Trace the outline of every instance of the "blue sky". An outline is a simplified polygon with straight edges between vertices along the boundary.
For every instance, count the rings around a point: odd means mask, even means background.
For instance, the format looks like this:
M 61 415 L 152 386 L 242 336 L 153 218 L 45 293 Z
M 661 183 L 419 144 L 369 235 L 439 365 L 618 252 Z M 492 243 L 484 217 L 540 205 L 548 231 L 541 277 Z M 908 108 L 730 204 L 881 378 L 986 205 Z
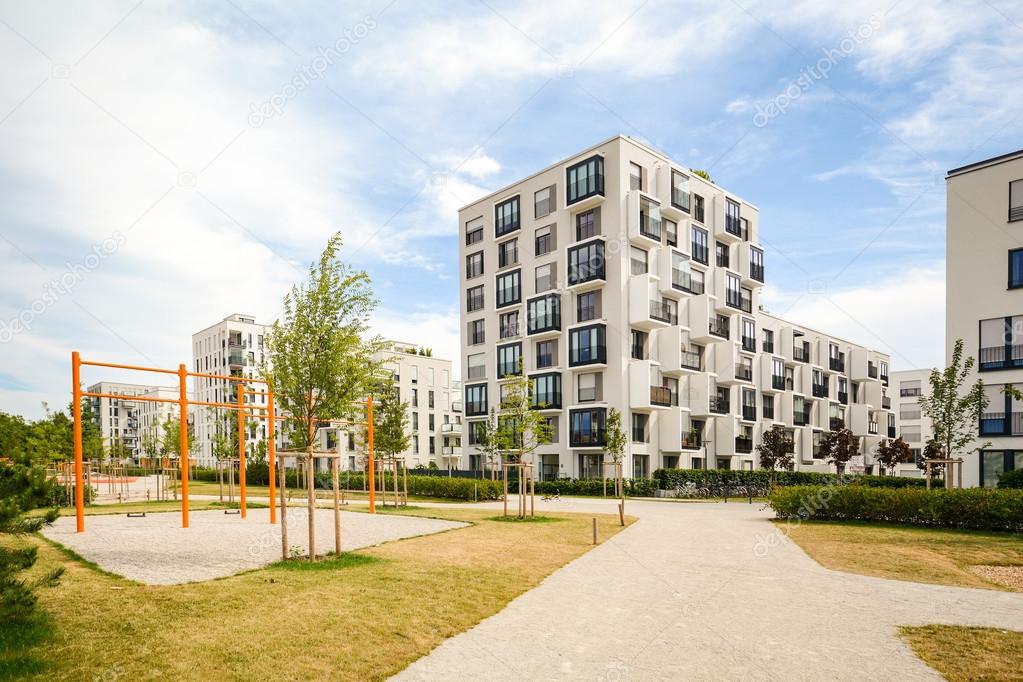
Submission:
M 690 167 L 708 169 L 718 183 L 759 206 L 769 279 L 763 301 L 769 310 L 892 353 L 894 369 L 939 364 L 943 347 L 944 170 L 1023 146 L 1023 7 L 1014 2 L 694 2 L 430 3 L 275 3 L 232 0 L 216 3 L 109 2 L 67 9 L 61 3 L 2 1 L 0 7 L 0 244 L 4 270 L 0 317 L 0 409 L 39 416 L 42 401 L 60 405 L 68 401 L 70 349 L 94 358 L 172 366 L 190 359 L 190 334 L 232 312 L 249 312 L 268 322 L 279 312 L 281 298 L 335 229 L 344 233 L 347 256 L 371 273 L 381 302 L 374 328 L 389 336 L 422 342 L 457 360 L 457 208 L 476 197 L 619 132 L 640 138 Z

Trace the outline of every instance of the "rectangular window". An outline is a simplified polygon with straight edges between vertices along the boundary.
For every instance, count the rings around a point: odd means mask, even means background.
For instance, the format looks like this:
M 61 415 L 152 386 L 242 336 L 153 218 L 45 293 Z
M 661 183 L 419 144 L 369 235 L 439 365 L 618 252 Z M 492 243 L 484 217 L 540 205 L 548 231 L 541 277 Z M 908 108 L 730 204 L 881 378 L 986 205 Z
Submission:
M 693 226 L 691 234 L 691 252 L 693 260 L 703 264 L 707 265 L 709 261 L 708 252 L 708 234 L 706 230 Z
M 551 252 L 556 248 L 556 231 L 554 225 L 549 225 L 537 229 L 535 233 L 535 256 L 541 256 Z
M 577 366 L 592 364 L 601 364 L 606 362 L 605 326 L 601 324 L 571 330 L 569 340 L 570 349 L 569 366 Z
M 484 220 L 482 216 L 466 222 L 466 236 L 465 241 L 466 245 L 471 245 L 482 241 L 484 234 Z
M 508 376 L 514 376 L 521 373 L 521 343 L 515 343 L 497 347 L 497 378 L 502 379 Z
M 690 260 L 688 256 L 673 250 L 671 253 L 671 265 L 672 287 L 684 291 L 690 291 L 692 286 L 691 275 Z
M 429 389 L 428 394 L 428 407 L 432 409 L 435 407 L 435 392 Z M 432 427 L 431 425 L 431 430 L 433 430 Z M 432 420 L 432 414 L 431 417 Z
M 520 271 L 516 270 L 505 274 L 499 275 L 496 280 L 496 307 L 503 307 L 521 302 L 521 292 Z
M 774 396 L 765 394 L 762 397 L 762 415 L 764 419 L 774 419 L 774 404 L 775 406 Z
M 468 333 L 469 345 L 479 345 L 485 343 L 485 321 L 481 319 L 468 322 Z
M 662 217 L 666 238 L 666 242 L 668 246 L 676 247 L 678 243 L 678 226 L 676 222 Z
M 532 407 L 543 409 L 560 409 L 562 405 L 561 376 L 560 373 L 548 373 L 550 374 L 537 375 L 532 377 Z
M 520 228 L 519 196 L 515 196 L 495 206 L 495 236 L 500 237 Z
M 577 304 L 577 315 L 576 322 L 580 323 L 592 320 L 598 319 L 602 316 L 601 307 L 601 291 L 593 291 L 578 295 L 576 300 Z
M 580 241 L 585 240 L 600 234 L 600 212 L 599 207 L 579 214 L 575 215 L 576 241 Z
M 556 263 L 549 263 L 535 268 L 535 293 L 541 293 L 556 288 Z
M 487 412 L 487 384 L 465 385 L 465 401 L 464 406 L 466 415 L 471 416 L 485 415 Z
M 725 278 L 726 290 L 726 304 L 731 307 L 740 308 L 742 298 L 740 281 L 739 277 L 728 273 Z
M 730 264 L 729 261 L 729 246 L 720 242 L 715 242 L 716 265 L 719 267 L 728 268 Z
M 633 443 L 646 443 L 649 439 L 647 426 L 649 415 L 643 413 L 633 412 L 631 419 L 631 439 Z
M 597 155 L 566 168 L 567 205 L 569 205 L 592 196 L 604 194 L 604 160 L 602 156 Z
M 1023 287 L 1023 248 L 1019 248 L 1008 251 L 1008 289 Z
M 736 202 L 730 199 L 726 199 L 725 214 L 725 231 L 739 237 L 744 237 L 740 220 L 740 205 Z
M 480 310 L 484 307 L 484 285 L 480 285 L 467 289 L 466 297 L 466 306 L 467 312 L 472 312 Z
M 480 251 L 466 256 L 466 279 L 470 279 L 482 275 L 484 271 L 483 264 L 484 253 Z
M 532 334 L 561 329 L 560 311 L 560 295 L 552 294 L 546 296 L 535 298 L 528 301 L 527 306 L 527 317 L 528 333 Z
M 568 249 L 568 284 L 573 285 L 595 280 L 605 280 L 604 244 L 601 240 L 588 243 Z
M 671 195 L 671 202 L 673 206 L 688 213 L 690 209 L 689 177 L 682 173 L 672 170 L 671 175 L 672 182 Z
M 1009 204 L 1008 219 L 1010 222 L 1023 220 L 1023 179 L 1010 182 L 1009 188 Z
M 702 196 L 693 194 L 694 205 L 693 212 L 693 218 L 699 222 L 705 223 L 704 206 L 704 199 Z
M 630 162 L 630 190 L 642 190 L 642 177 L 643 175 L 641 166 L 633 162 Z
M 545 217 L 553 212 L 556 206 L 555 195 L 556 186 L 552 185 L 534 193 L 534 218 L 539 219 Z
M 630 248 L 631 270 L 631 275 L 640 275 L 648 273 L 648 253 L 644 250 L 634 246 Z
M 557 364 L 557 340 L 548 340 L 542 341 L 536 343 L 536 367 L 539 369 L 552 367 Z
M 630 354 L 633 359 L 642 360 L 646 359 L 646 346 L 647 334 L 641 331 L 635 330 L 631 330 Z
M 518 337 L 520 333 L 519 325 L 519 310 L 499 315 L 499 337 L 502 339 Z
M 750 247 L 750 278 L 762 283 L 765 281 L 764 276 L 764 253 L 761 249 L 754 247 Z
M 502 268 L 518 264 L 518 256 L 517 239 L 512 239 L 498 245 L 499 268 Z
M 467 360 L 467 378 L 470 380 L 486 378 L 486 362 L 484 353 L 468 355 Z
M 602 391 L 602 373 L 598 372 L 577 375 L 577 402 L 591 402 L 603 400 Z
M 755 352 L 756 348 L 756 342 L 755 323 L 753 319 L 743 318 L 741 326 L 741 343 L 743 351 L 751 352 Z
M 570 447 L 603 447 L 605 440 L 605 429 L 606 409 L 602 408 L 595 409 L 577 410 L 570 411 Z

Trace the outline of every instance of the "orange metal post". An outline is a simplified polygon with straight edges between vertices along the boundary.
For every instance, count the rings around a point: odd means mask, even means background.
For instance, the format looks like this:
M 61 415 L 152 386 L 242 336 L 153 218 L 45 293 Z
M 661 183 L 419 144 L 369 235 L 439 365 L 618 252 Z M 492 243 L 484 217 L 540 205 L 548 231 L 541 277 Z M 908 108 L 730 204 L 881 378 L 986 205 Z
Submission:
M 178 369 L 179 383 L 179 403 L 180 417 L 179 422 L 181 487 L 182 497 L 182 528 L 189 528 L 188 474 L 189 470 L 189 449 L 187 419 L 188 415 L 187 378 L 187 370 L 185 364 L 180 364 Z
M 73 392 L 72 412 L 73 416 L 73 441 L 75 488 L 76 523 L 76 533 L 84 532 L 84 500 L 83 477 L 83 457 L 80 374 L 80 355 L 75 350 L 72 354 L 72 370 Z
M 373 398 L 369 396 L 367 401 L 368 419 L 368 479 L 369 501 L 369 509 L 370 513 L 375 513 L 375 465 L 373 448 L 374 440 Z
M 245 519 L 247 515 L 246 500 L 246 458 L 245 435 L 245 411 L 244 404 L 245 384 L 238 383 L 238 433 L 239 479 L 240 501 L 240 516 Z
M 274 395 L 272 391 L 268 391 L 268 408 L 267 412 L 268 422 L 268 451 L 269 485 L 269 504 L 270 524 L 276 524 L 276 508 L 275 491 L 276 483 L 275 479 L 276 473 L 275 426 Z

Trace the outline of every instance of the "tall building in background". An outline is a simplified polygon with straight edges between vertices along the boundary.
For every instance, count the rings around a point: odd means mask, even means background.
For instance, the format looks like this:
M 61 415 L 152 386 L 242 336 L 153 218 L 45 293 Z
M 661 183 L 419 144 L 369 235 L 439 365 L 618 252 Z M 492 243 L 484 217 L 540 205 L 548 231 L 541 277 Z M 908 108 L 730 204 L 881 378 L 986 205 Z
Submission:
M 846 425 L 860 438 L 865 458 L 849 465 L 860 472 L 872 468 L 870 450 L 895 430 L 888 394 L 888 356 L 762 312 L 758 300 L 765 280 L 764 251 L 758 242 L 759 220 L 757 207 L 634 139 L 616 136 L 464 207 L 459 211 L 462 327 L 461 348 L 465 369 L 466 463 L 474 469 L 482 466 L 476 445 L 479 425 L 491 408 L 501 409 L 503 385 L 522 367 L 532 380 L 534 401 L 553 427 L 555 441 L 538 449 L 538 470 L 542 478 L 601 476 L 607 411 L 617 407 L 628 435 L 625 476 L 647 476 L 658 467 L 751 469 L 758 465 L 755 449 L 765 429 L 780 428 L 791 434 L 796 445 L 796 469 L 828 471 L 818 446 L 824 431 Z
M 923 472 L 918 465 L 928 441 L 933 438 L 933 431 L 930 419 L 923 415 L 919 401 L 921 397 L 930 395 L 930 369 L 912 369 L 893 372 L 891 376 L 894 402 L 893 409 L 896 421 L 897 433 L 910 447 L 913 459 L 897 466 L 897 471 L 900 475 L 911 476 L 922 476 Z
M 1023 467 L 1023 403 L 1011 399 L 1001 391 L 1007 383 L 1023 387 L 1023 149 L 947 171 L 946 360 L 950 359 L 956 339 L 964 339 L 965 354 L 976 358 L 977 375 L 984 379 L 990 403 L 981 420 L 978 446 L 989 443 L 982 451 L 971 453 L 965 466 L 964 479 L 967 485 L 995 486 L 1001 472 Z
M 264 358 L 264 339 L 268 326 L 256 322 L 254 317 L 241 314 L 232 314 L 215 324 L 192 335 L 193 371 L 212 374 L 224 374 L 232 376 L 257 377 Z M 213 452 L 214 438 L 219 428 L 226 434 L 237 429 L 236 413 L 228 410 L 200 407 L 193 410 L 194 437 L 199 451 L 194 455 L 201 466 L 213 466 L 216 461 Z M 194 377 L 192 381 L 194 399 L 205 402 L 237 402 L 237 382 L 199 377 Z M 254 448 L 258 442 L 267 438 L 267 425 L 263 419 L 246 433 L 246 448 Z M 264 390 L 261 384 L 247 384 L 246 389 L 254 389 L 243 397 L 246 404 L 266 406 L 268 398 L 255 392 Z
M 90 398 L 93 416 L 100 431 L 105 454 L 123 452 L 126 456 L 136 459 L 160 454 L 160 442 L 165 421 L 177 418 L 178 410 L 175 404 L 133 399 L 140 396 L 177 400 L 178 388 L 105 381 L 101 381 L 87 388 L 88 392 L 120 395 L 124 398 Z

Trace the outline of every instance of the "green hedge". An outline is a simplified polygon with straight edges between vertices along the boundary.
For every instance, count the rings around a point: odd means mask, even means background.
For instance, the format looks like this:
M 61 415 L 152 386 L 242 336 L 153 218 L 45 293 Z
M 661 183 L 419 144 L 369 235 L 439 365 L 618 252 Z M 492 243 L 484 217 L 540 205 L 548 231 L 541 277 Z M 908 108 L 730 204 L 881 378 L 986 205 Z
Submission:
M 770 496 L 770 505 L 781 519 L 851 520 L 992 531 L 1023 532 L 1023 491 L 1004 489 L 997 490 L 980 488 L 947 490 L 872 488 L 868 486 L 848 485 L 844 486 L 791 486 L 774 488 Z
M 766 487 L 771 482 L 771 472 L 764 470 L 747 471 L 743 470 L 708 469 L 659 469 L 654 472 L 654 479 L 660 490 L 674 490 L 680 485 L 691 483 L 702 485 L 744 485 Z M 832 485 L 846 483 L 851 483 L 867 487 L 890 488 L 926 488 L 926 483 L 924 479 L 890 476 L 855 475 L 845 476 L 829 473 L 789 471 L 775 472 L 775 484 L 779 486 L 810 485 Z
M 1007 489 L 1023 489 L 1023 468 L 1022 468 L 1011 471 L 1005 472 L 999 476 L 997 487 Z
M 546 481 L 537 481 L 536 486 L 536 494 L 554 494 L 578 496 L 602 496 L 604 492 L 604 484 L 603 479 L 561 479 Z M 635 497 L 653 497 L 657 488 L 656 480 L 649 478 L 641 478 L 639 479 L 624 479 L 625 492 L 626 496 Z M 607 494 L 613 496 L 614 492 L 614 483 L 612 479 L 607 479 Z M 511 492 L 517 492 L 517 482 L 513 482 L 510 486 Z M 499 480 L 498 485 L 503 485 Z

